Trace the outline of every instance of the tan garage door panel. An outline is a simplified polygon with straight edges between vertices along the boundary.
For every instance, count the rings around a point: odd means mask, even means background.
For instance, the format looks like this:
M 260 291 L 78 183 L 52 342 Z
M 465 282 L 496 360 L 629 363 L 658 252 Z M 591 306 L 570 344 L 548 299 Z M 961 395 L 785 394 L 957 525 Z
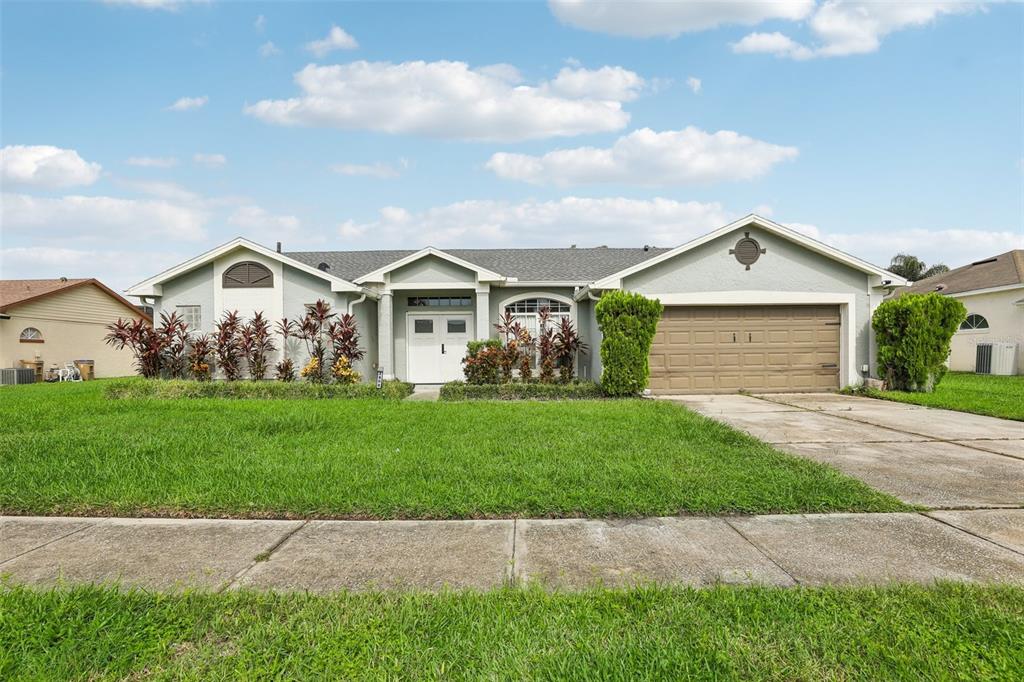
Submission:
M 650 389 L 657 394 L 688 393 L 727 393 L 741 390 L 758 391 L 808 391 L 839 389 L 840 319 L 838 306 L 808 306 L 666 306 L 652 346 L 650 361 Z

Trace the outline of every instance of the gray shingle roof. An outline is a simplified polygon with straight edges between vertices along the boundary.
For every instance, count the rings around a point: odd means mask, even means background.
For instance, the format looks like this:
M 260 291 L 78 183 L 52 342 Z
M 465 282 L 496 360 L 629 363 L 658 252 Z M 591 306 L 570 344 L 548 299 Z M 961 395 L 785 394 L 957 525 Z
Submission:
M 442 249 L 446 253 L 507 277 L 525 281 L 561 281 L 577 283 L 590 283 L 670 250 L 666 248 L 617 248 L 598 247 L 592 248 L 454 249 Z M 314 267 L 327 262 L 329 273 L 351 281 L 412 254 L 418 250 L 379 250 L 375 251 L 335 251 L 285 252 L 284 255 Z
M 945 294 L 951 294 L 1008 285 L 1024 283 L 1024 250 L 1020 249 L 1011 251 L 939 274 L 919 281 L 905 289 L 900 293 L 927 293 L 935 290 Z

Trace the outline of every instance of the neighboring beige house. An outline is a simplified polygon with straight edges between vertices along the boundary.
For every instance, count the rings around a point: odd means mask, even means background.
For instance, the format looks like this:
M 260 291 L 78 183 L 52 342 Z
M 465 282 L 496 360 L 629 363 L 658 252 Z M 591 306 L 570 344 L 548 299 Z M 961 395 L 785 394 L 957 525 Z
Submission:
M 43 360 L 44 371 L 55 365 L 60 367 L 77 360 L 93 360 L 95 377 L 114 377 L 134 374 L 133 356 L 128 349 L 117 350 L 105 343 L 106 326 L 117 319 L 142 318 L 151 322 L 151 318 L 115 292 L 95 279 L 0 280 L 0 367 L 23 367 L 21 360 Z
M 1024 373 L 1024 249 L 1017 249 L 958 268 L 917 282 L 900 293 L 919 293 L 938 292 L 958 299 L 966 306 L 968 316 L 952 339 L 949 367 L 954 371 L 975 371 L 977 343 L 1016 343 L 1016 374 Z

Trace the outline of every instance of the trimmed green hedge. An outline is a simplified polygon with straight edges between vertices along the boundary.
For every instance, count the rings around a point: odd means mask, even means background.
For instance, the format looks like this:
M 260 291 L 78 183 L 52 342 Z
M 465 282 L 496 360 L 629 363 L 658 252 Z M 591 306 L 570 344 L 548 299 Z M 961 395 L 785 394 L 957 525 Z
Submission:
M 596 318 L 603 336 L 600 351 L 603 370 L 600 382 L 604 391 L 608 396 L 629 396 L 638 395 L 646 388 L 649 375 L 649 355 L 652 342 L 664 308 L 658 300 L 646 298 L 643 294 L 618 291 L 610 291 L 603 294 L 595 307 Z
M 876 335 L 879 370 L 889 389 L 917 392 L 931 392 L 946 372 L 945 362 L 950 352 L 951 339 L 966 316 L 966 307 L 958 300 L 932 292 L 927 294 L 905 294 L 880 304 L 873 315 L 872 326 Z
M 112 380 L 104 388 L 104 395 L 110 399 L 175 399 L 188 398 L 263 399 L 354 399 L 361 398 L 395 400 L 402 400 L 413 392 L 412 384 L 399 381 L 386 381 L 380 390 L 371 384 L 318 384 L 302 382 L 252 381 L 204 381 L 144 379 Z
M 597 399 L 604 397 L 600 386 L 593 382 L 575 382 L 566 384 L 514 383 L 475 385 L 457 381 L 444 384 L 440 392 L 440 401 L 490 400 L 552 400 Z

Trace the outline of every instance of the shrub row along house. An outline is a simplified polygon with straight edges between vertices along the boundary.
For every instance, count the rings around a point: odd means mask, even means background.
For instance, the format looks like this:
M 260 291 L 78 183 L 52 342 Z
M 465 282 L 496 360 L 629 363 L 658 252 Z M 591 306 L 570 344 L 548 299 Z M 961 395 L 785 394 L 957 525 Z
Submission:
M 508 315 L 536 339 L 544 324 L 557 325 L 568 318 L 591 352 L 576 353 L 575 375 L 583 379 L 601 379 L 601 335 L 594 306 L 604 291 L 634 291 L 665 304 L 650 355 L 650 388 L 657 393 L 826 390 L 858 384 L 873 371 L 875 353 L 870 328 L 871 313 L 889 290 L 907 283 L 896 275 L 769 220 L 751 215 L 675 248 L 422 249 L 418 250 L 281 252 L 238 238 L 131 287 L 128 292 L 154 308 L 155 314 L 177 312 L 193 331 L 211 333 L 226 311 L 238 311 L 244 320 L 260 310 L 269 320 L 301 318 L 318 299 L 328 302 L 336 314 L 352 314 L 360 331 L 363 355 L 353 363 L 364 378 L 371 378 L 379 368 L 383 376 L 416 383 L 438 383 L 462 379 L 467 342 L 498 337 L 497 325 Z

